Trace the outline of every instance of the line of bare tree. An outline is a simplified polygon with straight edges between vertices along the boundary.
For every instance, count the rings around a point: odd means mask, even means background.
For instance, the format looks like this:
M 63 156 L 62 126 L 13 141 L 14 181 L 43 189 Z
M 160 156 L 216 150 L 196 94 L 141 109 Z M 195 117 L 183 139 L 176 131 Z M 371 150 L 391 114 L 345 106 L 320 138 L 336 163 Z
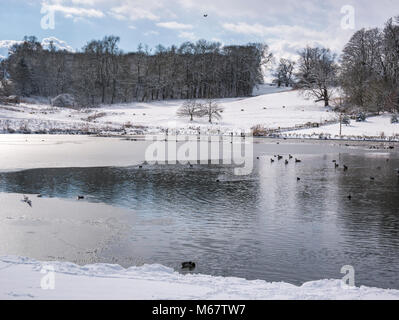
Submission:
M 73 53 L 64 51 L 57 51 L 54 46 L 45 51 L 35 37 L 25 37 L 24 42 L 13 46 L 7 59 L 3 61 L 0 74 L 3 84 L 2 88 L 10 93 L 25 96 L 33 95 L 51 97 L 66 93 L 74 95 L 80 105 L 91 105 L 121 103 L 136 101 L 143 101 L 174 99 L 202 99 L 247 96 L 251 95 L 254 87 L 263 82 L 262 67 L 270 62 L 271 56 L 266 45 L 254 43 L 236 46 L 223 46 L 219 43 L 200 40 L 196 43 L 186 42 L 179 47 L 173 46 L 166 48 L 160 45 L 153 51 L 140 44 L 136 52 L 124 53 L 118 47 L 120 38 L 113 36 L 107 36 L 100 40 L 93 40 L 86 44 L 80 52 Z

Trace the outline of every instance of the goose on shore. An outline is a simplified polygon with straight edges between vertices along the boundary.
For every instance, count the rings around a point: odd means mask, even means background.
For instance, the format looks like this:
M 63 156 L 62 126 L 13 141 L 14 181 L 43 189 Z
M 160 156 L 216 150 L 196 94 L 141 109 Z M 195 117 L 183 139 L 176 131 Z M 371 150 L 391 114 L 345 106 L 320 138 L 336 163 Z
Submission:
M 196 265 L 195 262 L 194 262 L 188 261 L 190 262 L 183 262 L 182 265 L 182 269 L 187 269 L 191 270 L 195 269 Z
M 23 198 L 23 202 L 27 203 L 31 208 L 32 206 L 32 202 L 27 196 L 23 195 L 24 199 Z
M 82 196 L 79 196 L 78 195 L 77 200 L 82 200 L 86 197 Z
M 349 167 L 348 169 L 348 166 L 344 165 L 343 167 L 344 171 L 348 171 Z
M 302 161 L 299 159 L 295 158 L 295 162 L 297 163 L 301 163 Z

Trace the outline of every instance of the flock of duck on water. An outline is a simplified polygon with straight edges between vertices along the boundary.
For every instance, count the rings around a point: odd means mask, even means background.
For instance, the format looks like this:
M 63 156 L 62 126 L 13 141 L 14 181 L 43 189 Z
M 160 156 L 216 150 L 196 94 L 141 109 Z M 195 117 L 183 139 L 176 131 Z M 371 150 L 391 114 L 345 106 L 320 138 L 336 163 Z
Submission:
M 294 162 L 297 163 L 301 163 L 302 161 L 301 159 L 295 158 L 290 154 L 289 154 L 287 159 L 284 160 L 285 165 L 288 165 L 290 160 L 294 159 Z M 270 161 L 272 164 L 276 162 L 276 158 L 278 162 L 284 159 L 284 157 L 280 155 L 274 155 L 274 157 L 270 159 Z M 332 160 L 335 169 L 338 169 L 340 166 L 337 161 L 338 160 Z M 344 172 L 348 171 L 349 169 L 349 167 L 348 166 L 344 164 L 343 167 L 342 166 Z M 396 172 L 399 179 L 399 168 L 398 168 L 394 170 L 396 171 Z M 374 181 L 375 179 L 375 177 L 371 176 L 369 180 Z M 352 195 L 348 195 L 348 199 L 350 200 L 352 199 Z M 301 177 L 297 177 L 297 181 L 301 181 Z M 379 166 L 379 167 L 376 168 L 379 170 L 383 169 Z M 389 162 L 390 160 L 391 159 L 386 159 L 386 162 Z M 258 160 L 261 160 L 259 159 L 261 158 L 257 157 Z

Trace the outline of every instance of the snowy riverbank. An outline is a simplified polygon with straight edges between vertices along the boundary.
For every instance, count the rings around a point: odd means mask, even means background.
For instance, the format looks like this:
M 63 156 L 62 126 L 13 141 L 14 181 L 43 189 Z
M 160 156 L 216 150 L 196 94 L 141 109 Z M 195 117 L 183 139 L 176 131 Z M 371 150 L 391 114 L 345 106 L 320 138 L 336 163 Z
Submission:
M 20 257 L 0 257 L 0 299 L 146 299 L 225 299 L 229 300 L 276 299 L 337 299 L 341 300 L 354 299 L 399 299 L 399 291 L 364 287 L 356 288 L 350 288 L 343 286 L 341 280 L 324 280 L 309 282 L 298 287 L 287 283 L 270 283 L 260 280 L 252 281 L 236 278 L 213 277 L 205 275 L 193 274 L 183 275 L 161 265 L 147 265 L 125 269 L 117 265 L 100 264 L 83 266 L 63 262 L 42 262 Z

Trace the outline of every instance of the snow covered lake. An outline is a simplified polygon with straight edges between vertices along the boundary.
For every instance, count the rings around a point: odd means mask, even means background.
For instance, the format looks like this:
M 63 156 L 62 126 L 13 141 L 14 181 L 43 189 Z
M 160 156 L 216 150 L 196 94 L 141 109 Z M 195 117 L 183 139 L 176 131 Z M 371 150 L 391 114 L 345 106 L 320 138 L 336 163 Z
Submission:
M 17 136 L 4 136 L 0 151 L 10 148 L 15 151 L 1 161 L 3 171 L 0 175 L 0 256 L 10 255 L 25 256 L 43 261 L 67 261 L 79 264 L 106 263 L 118 264 L 126 268 L 146 264 L 160 264 L 178 271 L 182 261 L 192 260 L 198 264 L 195 272 L 208 275 L 290 283 L 296 285 L 322 279 L 341 279 L 341 266 L 350 265 L 356 269 L 356 285 L 398 289 L 399 241 L 398 227 L 399 181 L 395 171 L 399 166 L 399 158 L 396 150 L 369 150 L 365 147 L 356 148 L 325 143 L 261 142 L 254 144 L 254 169 L 251 175 L 242 177 L 233 175 L 230 167 L 219 165 L 179 165 L 137 166 L 144 142 L 105 138 L 73 137 L 29 136 L 24 140 Z M 286 159 L 289 153 L 301 159 L 302 163 L 295 163 L 292 158 L 287 165 L 273 157 L 279 153 Z M 23 193 L 33 200 L 32 208 L 21 201 Z M 19 160 L 24 149 L 25 169 Z M 77 195 L 85 195 L 85 200 L 76 201 Z M 335 170 L 333 159 L 341 165 Z M 347 172 L 342 169 L 343 163 L 350 168 Z M 114 159 L 119 159 L 115 166 L 110 166 Z M 88 159 L 80 167 L 81 159 Z M 35 198 L 40 193 L 43 198 Z

